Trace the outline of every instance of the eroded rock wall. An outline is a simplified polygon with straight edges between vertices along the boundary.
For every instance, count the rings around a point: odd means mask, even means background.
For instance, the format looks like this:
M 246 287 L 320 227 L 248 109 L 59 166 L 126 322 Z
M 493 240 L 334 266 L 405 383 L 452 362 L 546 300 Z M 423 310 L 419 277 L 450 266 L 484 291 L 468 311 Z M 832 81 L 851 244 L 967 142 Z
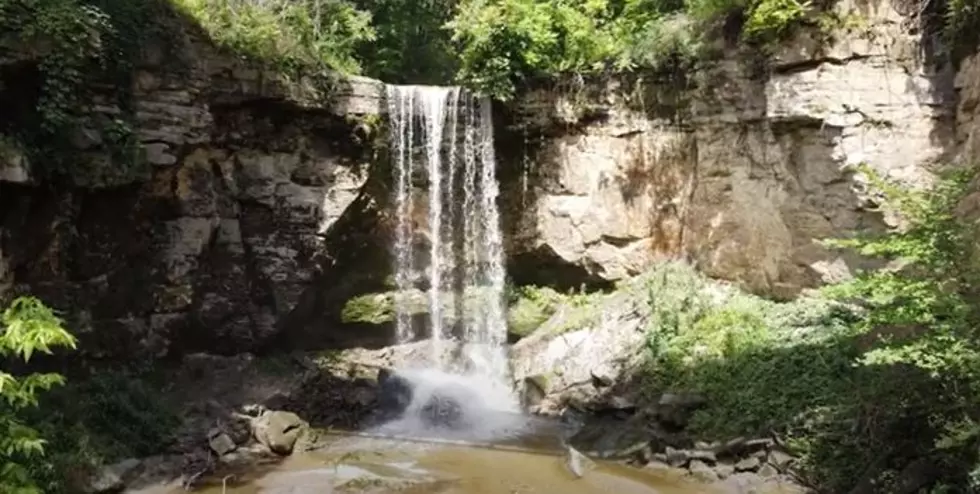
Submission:
M 224 54 L 189 34 L 178 60 L 150 49 L 135 77 L 135 130 L 149 166 L 145 173 L 127 177 L 96 178 L 60 184 L 38 181 L 22 154 L 9 149 L 0 167 L 0 303 L 18 294 L 33 293 L 66 314 L 87 355 L 125 358 L 156 357 L 198 349 L 221 353 L 253 351 L 274 342 L 287 323 L 300 327 L 319 324 L 305 319 L 330 291 L 350 283 L 357 257 L 383 256 L 384 244 L 371 240 L 385 194 L 369 189 L 385 187 L 371 178 L 382 84 L 367 79 L 288 79 Z M 79 163 L 113 164 L 98 130 L 86 129 L 78 143 Z M 120 109 L 96 99 L 96 115 L 115 115 Z M 30 67 L 30 60 L 15 62 Z
M 559 274 L 571 283 L 613 281 L 640 273 L 659 259 L 685 257 L 711 276 L 734 281 L 755 292 L 791 298 L 802 289 L 848 276 L 860 262 L 827 250 L 817 241 L 855 231 L 885 228 L 893 219 L 879 216 L 852 166 L 863 162 L 887 176 L 915 185 L 928 182 L 931 168 L 951 158 L 956 148 L 956 103 L 952 71 L 931 56 L 933 40 L 914 33 L 915 21 L 899 2 L 881 1 L 838 4 L 842 18 L 859 18 L 858 27 L 837 31 L 829 41 L 804 31 L 765 64 L 732 50 L 725 60 L 702 67 L 684 81 L 642 76 L 531 89 L 516 106 L 522 110 L 506 116 L 502 133 L 516 151 L 507 154 L 507 195 L 513 269 L 525 282 L 542 283 Z M 961 103 L 959 128 L 967 145 L 976 139 L 962 124 L 972 110 Z

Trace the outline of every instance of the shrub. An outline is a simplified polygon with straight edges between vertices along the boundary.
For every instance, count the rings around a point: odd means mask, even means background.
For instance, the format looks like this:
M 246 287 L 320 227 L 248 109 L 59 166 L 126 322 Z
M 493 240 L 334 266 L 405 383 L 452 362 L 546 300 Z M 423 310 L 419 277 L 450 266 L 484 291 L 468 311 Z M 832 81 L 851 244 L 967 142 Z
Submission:
M 862 167 L 886 207 L 899 211 L 907 224 L 901 229 L 878 236 L 863 236 L 827 243 L 890 262 L 887 268 L 858 274 L 854 279 L 825 289 L 820 297 L 779 304 L 740 294 L 707 297 L 703 283 L 677 272 L 656 281 L 651 290 L 650 359 L 642 379 L 650 394 L 672 389 L 700 391 L 709 399 L 710 407 L 695 414 L 689 431 L 710 440 L 742 435 L 778 435 L 802 458 L 798 470 L 811 484 L 831 492 L 847 492 L 860 481 L 873 481 L 887 493 L 906 465 L 925 458 L 940 468 L 939 484 L 958 493 L 977 489 L 977 453 L 980 443 L 980 348 L 975 329 L 978 322 L 976 227 L 954 212 L 969 190 L 973 173 L 958 172 L 945 175 L 929 190 L 912 191 L 885 180 Z
M 639 68 L 675 68 L 689 63 L 701 55 L 705 39 L 716 32 L 711 27 L 718 21 L 740 11 L 746 12 L 745 36 L 748 41 L 771 40 L 783 35 L 793 26 L 803 21 L 811 5 L 797 0 L 700 0 L 689 2 L 670 0 L 645 0 L 568 2 L 560 0 L 465 0 L 448 26 L 453 31 L 453 40 L 460 48 L 459 81 L 502 99 L 513 97 L 516 82 L 530 77 L 592 73 Z
M 174 432 L 180 423 L 173 406 L 164 399 L 164 387 L 165 377 L 150 369 L 118 368 L 99 368 L 82 375 L 74 376 L 67 385 L 48 394 L 40 400 L 40 406 L 25 418 L 50 441 L 45 462 L 35 464 L 36 477 L 44 481 L 44 492 L 51 494 L 72 493 L 84 486 L 102 466 L 127 458 L 139 458 L 162 453 L 174 441 Z
M 45 373 L 30 373 L 19 377 L 0 370 L 0 491 L 31 494 L 43 492 L 35 473 L 35 467 L 42 459 L 46 442 L 37 431 L 24 421 L 24 412 L 37 406 L 39 394 L 63 383 L 63 378 L 59 374 Z M 14 300 L 0 317 L 0 356 L 4 359 L 15 358 L 27 362 L 37 353 L 51 353 L 53 348 L 62 347 L 75 348 L 75 340 L 62 326 L 61 320 L 35 297 L 23 297 Z
M 218 44 L 248 57 L 286 68 L 328 68 L 347 73 L 359 73 L 362 64 L 356 57 L 356 51 L 361 43 L 375 39 L 375 31 L 369 13 L 358 9 L 348 1 L 339 0 L 172 0 L 180 7 L 198 21 Z

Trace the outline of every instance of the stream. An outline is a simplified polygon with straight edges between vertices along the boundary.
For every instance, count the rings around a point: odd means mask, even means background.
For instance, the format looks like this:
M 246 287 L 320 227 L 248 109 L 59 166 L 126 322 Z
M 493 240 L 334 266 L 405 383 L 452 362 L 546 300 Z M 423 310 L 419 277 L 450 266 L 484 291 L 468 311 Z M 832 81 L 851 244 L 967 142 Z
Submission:
M 770 494 L 794 492 L 734 466 L 720 479 L 716 474 L 711 485 L 696 482 L 694 472 L 651 461 L 654 467 L 636 468 L 609 461 L 594 460 L 567 446 L 567 441 L 602 457 L 621 448 L 608 444 L 581 443 L 576 438 L 586 424 L 575 419 L 563 420 L 527 415 L 504 403 L 480 382 L 461 376 L 431 370 L 423 372 L 403 372 L 380 379 L 383 396 L 401 398 L 397 416 L 355 431 L 308 429 L 288 457 L 248 460 L 248 447 L 240 458 L 246 460 L 233 469 L 213 470 L 209 476 L 193 479 L 193 492 L 205 494 L 574 494 Z M 131 494 L 181 494 L 187 492 L 180 480 L 126 491 Z M 259 431 L 275 422 L 253 421 L 253 436 L 261 442 Z M 621 432 L 629 433 L 628 423 L 613 424 L 613 443 Z M 236 457 L 233 450 L 222 458 Z
M 614 463 L 598 462 L 587 468 L 581 478 L 570 472 L 563 449 L 544 450 L 538 445 L 526 449 L 471 446 L 339 435 L 326 436 L 317 450 L 294 455 L 264 471 L 253 472 L 248 478 L 228 479 L 224 486 L 220 478 L 193 491 L 205 494 L 386 494 L 395 492 L 409 494 L 681 494 L 711 493 L 715 491 L 681 479 L 677 474 L 636 469 Z M 136 494 L 170 494 L 187 493 L 181 486 L 157 486 L 132 492 Z

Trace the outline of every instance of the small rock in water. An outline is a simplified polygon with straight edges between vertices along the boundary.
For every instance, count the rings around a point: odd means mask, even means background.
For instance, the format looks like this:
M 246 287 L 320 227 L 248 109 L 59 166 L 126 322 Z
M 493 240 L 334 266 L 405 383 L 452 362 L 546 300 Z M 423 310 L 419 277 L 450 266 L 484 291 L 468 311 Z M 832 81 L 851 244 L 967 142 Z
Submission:
M 701 482 L 711 483 L 718 480 L 719 476 L 716 471 L 700 460 L 692 460 L 689 466 L 690 475 Z
M 222 456 L 235 450 L 237 446 L 230 436 L 218 428 L 213 428 L 208 434 L 208 443 L 212 451 L 214 451 L 218 456 Z
M 120 492 L 125 488 L 124 479 L 126 476 L 140 465 L 140 461 L 135 459 L 127 459 L 106 467 L 94 477 L 86 489 L 86 492 L 93 494 L 104 494 Z
M 569 446 L 566 446 L 568 454 L 566 461 L 566 465 L 569 469 L 576 477 L 581 478 L 584 476 L 586 470 L 594 467 L 594 462 L 582 453 Z

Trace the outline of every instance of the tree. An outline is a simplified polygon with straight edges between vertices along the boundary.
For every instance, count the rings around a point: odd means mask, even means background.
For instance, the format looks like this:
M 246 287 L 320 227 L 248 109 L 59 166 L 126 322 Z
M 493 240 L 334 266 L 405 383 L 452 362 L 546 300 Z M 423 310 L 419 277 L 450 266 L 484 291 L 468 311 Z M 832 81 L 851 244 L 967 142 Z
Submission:
M 31 472 L 43 455 L 45 442 L 36 430 L 25 424 L 21 416 L 25 410 L 37 406 L 39 393 L 65 382 L 61 375 L 50 373 L 30 373 L 19 377 L 0 369 L 0 494 L 42 494 Z M 76 339 L 62 327 L 62 321 L 38 299 L 33 297 L 21 297 L 13 301 L 0 318 L 0 358 L 8 362 L 13 358 L 27 363 L 37 352 L 51 354 L 54 347 L 76 348 Z

